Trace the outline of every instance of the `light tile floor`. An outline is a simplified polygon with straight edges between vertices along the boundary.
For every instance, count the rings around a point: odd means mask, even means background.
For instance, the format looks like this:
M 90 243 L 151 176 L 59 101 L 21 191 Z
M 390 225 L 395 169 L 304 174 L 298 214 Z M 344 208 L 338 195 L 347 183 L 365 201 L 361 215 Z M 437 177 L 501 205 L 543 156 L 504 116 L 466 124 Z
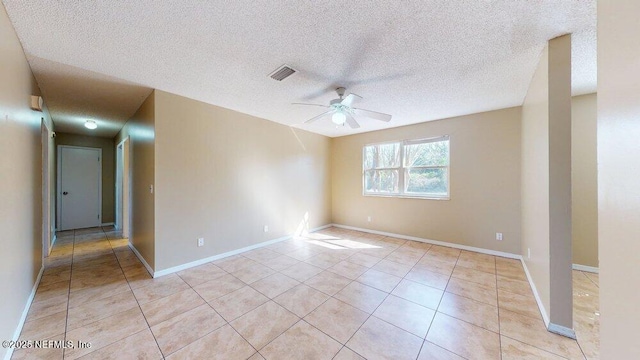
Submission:
M 15 351 L 13 358 L 74 359 L 78 358 L 121 359 L 406 359 L 598 359 L 598 276 L 574 271 L 575 318 L 578 342 L 549 333 L 545 328 L 521 264 L 515 260 L 336 228 L 332 228 L 154 279 L 150 276 L 119 234 L 108 229 L 97 228 L 59 233 L 20 338 L 24 340 L 61 340 L 90 342 L 92 347 L 81 349 L 28 349 Z

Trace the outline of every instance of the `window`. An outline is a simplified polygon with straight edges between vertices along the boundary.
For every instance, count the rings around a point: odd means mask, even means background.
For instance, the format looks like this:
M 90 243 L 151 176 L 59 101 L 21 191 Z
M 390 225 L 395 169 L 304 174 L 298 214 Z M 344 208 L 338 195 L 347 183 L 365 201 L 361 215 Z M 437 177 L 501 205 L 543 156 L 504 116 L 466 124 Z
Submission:
M 368 195 L 433 198 L 449 198 L 449 136 L 443 136 L 437 138 L 417 140 L 412 140 L 366 145 L 363 150 L 363 194 Z
M 382 193 L 393 194 L 398 193 L 399 187 L 398 187 L 401 168 L 401 157 L 400 153 L 401 143 L 387 143 L 368 146 L 365 147 L 364 156 L 364 177 L 365 191 L 369 193 Z

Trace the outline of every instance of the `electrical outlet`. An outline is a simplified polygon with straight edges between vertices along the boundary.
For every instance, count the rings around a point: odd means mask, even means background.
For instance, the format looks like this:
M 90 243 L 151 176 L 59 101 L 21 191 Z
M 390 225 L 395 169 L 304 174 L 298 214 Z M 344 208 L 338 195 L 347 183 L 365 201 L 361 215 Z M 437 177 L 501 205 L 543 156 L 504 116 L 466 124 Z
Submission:
M 503 234 L 501 233 L 496 233 L 496 240 L 501 241 L 503 240 Z
M 204 238 L 198 238 L 197 242 L 198 246 L 198 247 L 202 247 L 204 244 Z
M 529 247 L 527 250 L 527 256 L 529 260 L 531 257 L 531 251 Z
M 263 231 L 264 229 L 265 234 L 266 233 L 270 230 L 269 229 L 268 225 L 265 225 Z
M 368 216 L 367 219 L 368 222 L 371 222 L 372 221 L 372 217 L 370 216 Z

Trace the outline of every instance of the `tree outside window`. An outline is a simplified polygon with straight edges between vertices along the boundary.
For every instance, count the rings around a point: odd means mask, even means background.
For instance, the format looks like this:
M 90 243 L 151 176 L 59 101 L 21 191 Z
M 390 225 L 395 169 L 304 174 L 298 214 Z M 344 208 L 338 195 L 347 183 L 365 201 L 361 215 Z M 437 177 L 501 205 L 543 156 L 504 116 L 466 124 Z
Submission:
M 449 198 L 449 161 L 450 145 L 448 136 L 430 139 L 412 140 L 366 145 L 363 150 L 363 194 L 368 195 L 418 197 L 425 198 Z

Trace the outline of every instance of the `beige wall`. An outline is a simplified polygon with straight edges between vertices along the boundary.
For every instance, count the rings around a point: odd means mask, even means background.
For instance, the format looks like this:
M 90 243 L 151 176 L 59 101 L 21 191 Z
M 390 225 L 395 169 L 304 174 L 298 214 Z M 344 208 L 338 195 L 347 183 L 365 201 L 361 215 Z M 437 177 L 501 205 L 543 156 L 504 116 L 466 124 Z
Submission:
M 587 266 L 598 267 L 598 246 L 597 185 L 597 166 L 596 125 L 597 111 L 596 105 L 597 97 L 595 93 L 572 98 L 572 227 L 573 249 L 573 263 Z
M 597 100 L 598 172 L 598 222 L 600 265 L 600 308 L 601 312 L 600 355 L 602 359 L 640 359 L 639 327 L 640 321 L 640 292 L 637 287 L 640 282 L 640 185 L 640 60 L 640 43 L 637 38 L 640 33 L 640 2 L 635 0 L 598 1 L 598 96 Z
M 550 329 L 560 330 L 558 326 L 568 330 L 573 328 L 572 313 L 571 248 L 572 244 L 571 229 L 571 48 L 571 39 L 569 35 L 550 40 L 548 45 L 543 51 L 523 104 L 522 113 L 522 254 L 544 309 L 545 321 L 550 322 Z
M 87 136 L 75 134 L 57 132 L 55 140 L 56 146 L 56 152 L 55 157 L 57 160 L 57 153 L 58 145 L 66 145 L 97 148 L 102 149 L 102 223 L 112 223 L 115 219 L 115 150 L 113 138 L 107 138 Z
M 114 144 L 116 146 L 128 138 L 130 142 L 130 157 L 132 170 L 131 187 L 131 202 L 132 216 L 130 228 L 130 241 L 153 269 L 155 262 L 155 223 L 155 194 L 150 192 L 149 187 L 155 183 L 155 99 L 155 91 L 150 94 L 137 111 L 116 136 Z
M 572 260 L 572 219 L 571 204 L 572 200 L 571 167 L 571 124 L 572 120 L 571 87 L 571 35 L 564 35 L 549 41 L 549 192 L 550 224 L 549 228 L 550 270 L 550 303 L 549 316 L 551 324 L 561 326 L 567 329 L 573 329 Z M 550 330 L 555 331 L 554 327 L 550 326 Z
M 300 225 L 311 228 L 331 223 L 330 144 L 329 138 L 299 130 L 240 113 L 156 90 L 156 270 L 160 270 L 294 233 Z M 197 240 L 200 236 L 205 239 L 204 247 L 197 247 Z M 262 232 L 265 225 L 269 227 L 269 233 Z
M 521 191 L 522 205 L 522 253 L 529 272 L 536 286 L 539 297 L 544 307 L 548 311 L 550 305 L 549 282 L 549 182 L 549 143 L 548 134 L 549 130 L 548 79 L 548 47 L 545 47 L 523 103 L 521 137 L 522 145 L 522 187 Z
M 48 112 L 36 112 L 29 109 L 30 96 L 40 94 L 19 41 L 2 5 L 0 5 L 0 175 L 0 247 L 0 282 L 5 288 L 0 301 L 0 337 L 3 341 L 12 339 L 42 264 L 42 201 L 41 116 L 52 127 Z M 4 347 L 0 349 L 0 358 L 4 358 L 7 351 Z
M 334 223 L 482 248 L 516 254 L 520 252 L 520 108 L 512 108 L 448 119 L 342 137 L 332 139 L 332 194 Z M 362 149 L 365 144 L 397 140 L 428 138 L 450 134 L 450 195 L 450 200 L 437 200 L 362 196 Z M 497 242 L 495 232 L 502 232 L 505 240 Z M 368 216 L 372 216 L 372 222 L 367 221 Z

